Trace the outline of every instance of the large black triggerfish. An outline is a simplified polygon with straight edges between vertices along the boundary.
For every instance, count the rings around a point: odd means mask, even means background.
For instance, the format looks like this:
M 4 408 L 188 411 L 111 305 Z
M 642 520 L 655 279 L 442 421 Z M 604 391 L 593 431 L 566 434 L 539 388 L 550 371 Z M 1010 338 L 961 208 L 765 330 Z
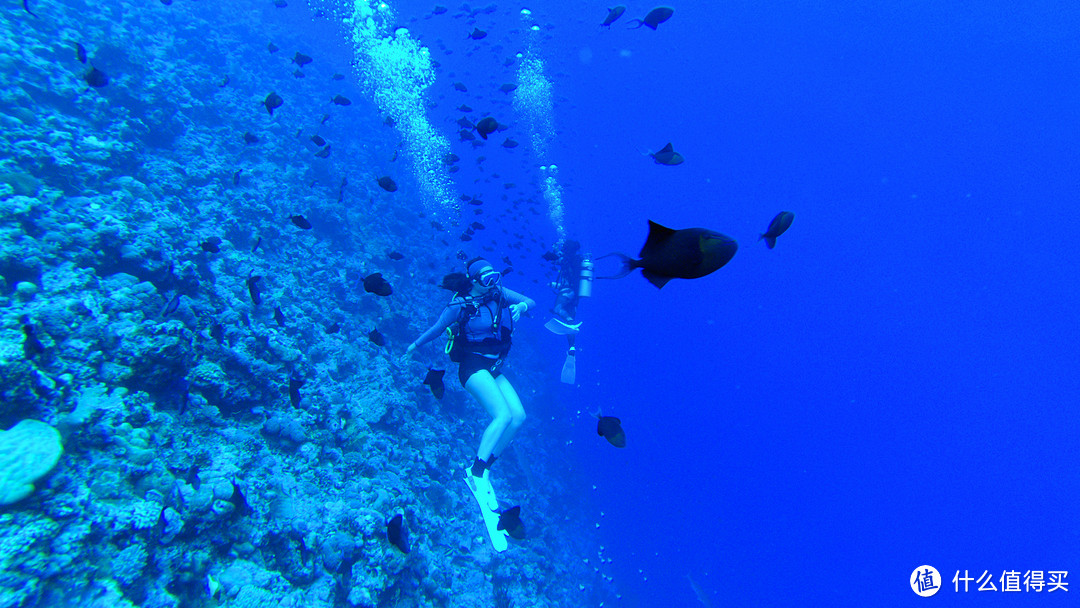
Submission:
M 618 255 L 624 265 L 618 274 L 596 278 L 614 279 L 624 277 L 636 268 L 641 268 L 643 276 L 657 288 L 661 288 L 673 278 L 693 279 L 705 276 L 722 267 L 731 260 L 737 250 L 737 242 L 729 236 L 703 228 L 694 228 L 674 230 L 650 221 L 648 237 L 636 260 L 621 253 L 611 253 L 596 259 Z

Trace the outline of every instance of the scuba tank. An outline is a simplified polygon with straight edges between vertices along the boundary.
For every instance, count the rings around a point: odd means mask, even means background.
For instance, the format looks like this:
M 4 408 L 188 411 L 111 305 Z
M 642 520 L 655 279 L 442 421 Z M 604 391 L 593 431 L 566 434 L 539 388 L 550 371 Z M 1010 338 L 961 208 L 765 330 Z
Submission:
M 581 266 L 580 279 L 578 290 L 578 297 L 590 297 L 592 284 L 594 279 L 594 264 L 588 256 L 582 258 Z

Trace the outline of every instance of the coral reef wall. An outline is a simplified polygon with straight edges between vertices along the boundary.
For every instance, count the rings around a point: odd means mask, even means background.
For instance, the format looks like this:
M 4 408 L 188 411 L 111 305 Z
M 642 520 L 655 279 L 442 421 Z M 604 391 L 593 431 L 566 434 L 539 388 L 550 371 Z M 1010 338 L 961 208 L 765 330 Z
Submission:
M 64 453 L 24 498 L 0 508 L 0 608 L 23 606 L 544 606 L 596 605 L 609 592 L 585 558 L 597 553 L 581 498 L 568 499 L 574 482 L 545 369 L 527 343 L 517 344 L 508 369 L 534 416 L 500 464 L 496 486 L 506 499 L 525 505 L 529 537 L 494 555 L 461 475 L 486 419 L 450 372 L 446 397 L 437 401 L 420 382 L 429 364 L 447 364 L 433 345 L 412 361 L 399 358 L 406 345 L 433 321 L 447 294 L 436 287 L 447 254 L 426 231 L 410 183 L 392 195 L 377 187 L 369 168 L 393 152 L 398 141 L 357 89 L 342 85 L 353 105 L 330 104 L 292 73 L 292 52 L 311 53 L 313 44 L 260 18 L 272 2 L 85 2 L 74 0 L 0 6 L 0 400 L 0 429 L 36 419 L 58 430 Z M 50 444 L 0 439 L 0 483 L 25 483 L 23 464 L 57 456 Z M 386 540 L 386 519 L 403 512 L 413 550 L 404 555 Z M 366 293 L 360 280 L 378 271 L 394 286 L 389 298 Z M 327 157 L 310 137 L 317 131 L 333 146 Z M 264 102 L 272 91 L 284 101 L 271 115 Z M 308 78 L 348 69 L 313 65 Z M 388 343 L 379 347 L 367 338 L 376 326 Z M 288 219 L 296 214 L 311 221 L 309 231 Z

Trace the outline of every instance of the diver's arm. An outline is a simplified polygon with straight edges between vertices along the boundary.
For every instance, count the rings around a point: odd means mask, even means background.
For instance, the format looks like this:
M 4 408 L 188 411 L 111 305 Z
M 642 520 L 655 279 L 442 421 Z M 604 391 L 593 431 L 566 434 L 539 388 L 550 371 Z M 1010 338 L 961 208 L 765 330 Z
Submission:
M 512 303 L 509 307 L 513 315 L 515 321 L 527 310 L 536 306 L 535 301 L 528 297 L 504 287 L 503 294 L 505 301 Z
M 503 294 L 506 300 L 512 304 L 524 303 L 529 308 L 533 308 L 536 306 L 536 302 L 532 299 L 524 295 L 504 287 L 503 290 Z
M 409 346 L 408 352 L 433 340 L 444 331 L 458 318 L 459 307 L 454 305 L 447 305 L 436 322 Z

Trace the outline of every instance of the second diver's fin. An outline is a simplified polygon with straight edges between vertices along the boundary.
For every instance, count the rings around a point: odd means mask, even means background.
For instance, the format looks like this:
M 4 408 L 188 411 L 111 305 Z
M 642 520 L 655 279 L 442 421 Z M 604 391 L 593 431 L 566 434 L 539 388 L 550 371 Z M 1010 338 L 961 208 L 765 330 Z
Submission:
M 566 323 L 557 318 L 553 318 L 545 323 L 544 327 L 553 333 L 560 335 L 570 335 L 577 334 L 580 330 L 581 322 L 571 325 Z
M 567 354 L 561 373 L 561 382 L 568 384 L 574 384 L 576 381 L 576 348 L 571 347 Z

